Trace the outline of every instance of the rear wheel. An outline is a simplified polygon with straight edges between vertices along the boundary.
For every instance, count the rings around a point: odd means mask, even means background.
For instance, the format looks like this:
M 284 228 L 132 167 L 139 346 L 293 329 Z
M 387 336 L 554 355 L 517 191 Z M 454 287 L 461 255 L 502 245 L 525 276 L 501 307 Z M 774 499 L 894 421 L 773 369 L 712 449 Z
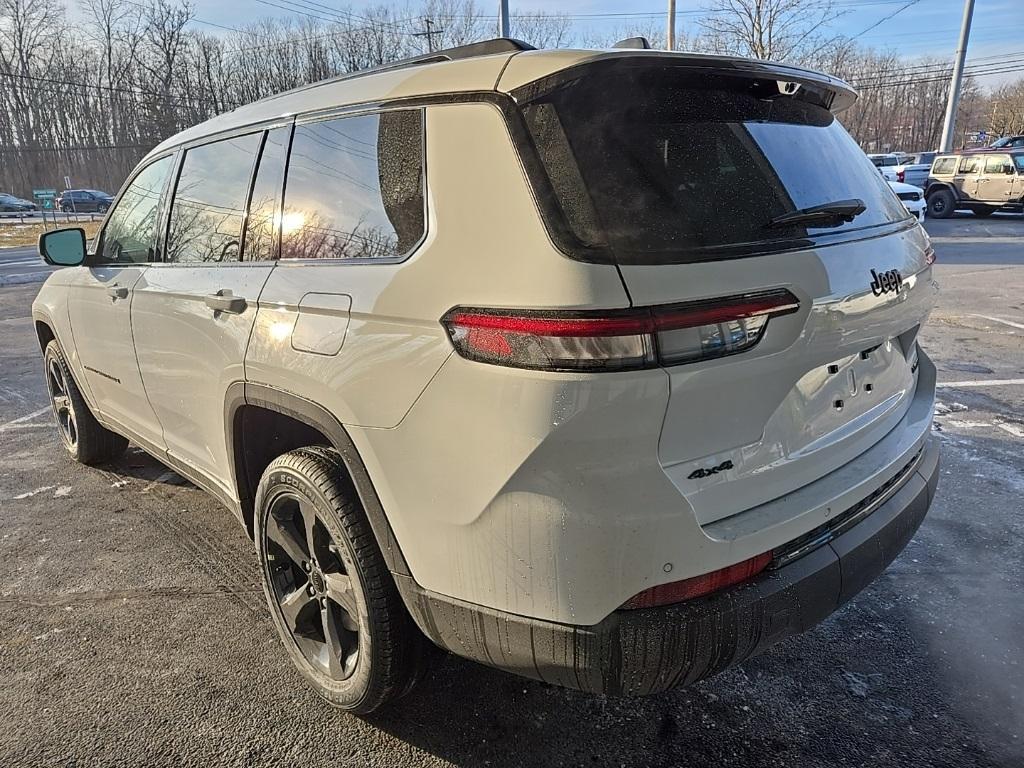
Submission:
M 265 589 L 273 621 L 295 666 L 318 694 L 337 707 L 362 715 L 373 711 L 411 689 L 420 671 L 426 642 L 405 610 L 339 454 L 327 448 L 312 447 L 295 450 L 271 462 L 260 480 L 255 505 L 257 539 Z
M 948 218 L 955 212 L 955 199 L 952 193 L 946 189 L 940 189 L 931 193 L 927 198 L 928 216 L 941 219 Z
M 985 218 L 989 217 L 998 211 L 998 207 L 986 206 L 988 207 L 981 207 L 973 208 L 972 211 L 975 216 Z
M 109 461 L 123 454 L 128 445 L 127 439 L 103 427 L 92 414 L 73 378 L 58 344 L 55 340 L 49 342 L 44 353 L 46 381 L 53 411 L 62 443 L 75 460 L 88 465 Z

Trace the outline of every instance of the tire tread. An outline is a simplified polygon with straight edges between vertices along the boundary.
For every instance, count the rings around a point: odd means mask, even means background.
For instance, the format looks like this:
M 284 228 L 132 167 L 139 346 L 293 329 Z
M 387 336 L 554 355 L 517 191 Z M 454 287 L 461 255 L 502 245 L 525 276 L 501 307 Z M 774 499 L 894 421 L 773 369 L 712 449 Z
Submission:
M 401 696 L 411 688 L 418 678 L 423 653 L 421 647 L 426 641 L 419 632 L 402 602 L 341 456 L 334 449 L 323 446 L 311 446 L 294 450 L 275 459 L 265 470 L 264 479 L 277 469 L 288 468 L 300 474 L 313 484 L 333 508 L 351 547 L 361 577 L 371 625 L 371 673 L 369 685 L 357 703 L 343 707 L 358 714 L 366 714 Z M 257 497 L 257 511 L 262 508 L 263 481 Z M 336 704 L 323 691 L 317 691 Z

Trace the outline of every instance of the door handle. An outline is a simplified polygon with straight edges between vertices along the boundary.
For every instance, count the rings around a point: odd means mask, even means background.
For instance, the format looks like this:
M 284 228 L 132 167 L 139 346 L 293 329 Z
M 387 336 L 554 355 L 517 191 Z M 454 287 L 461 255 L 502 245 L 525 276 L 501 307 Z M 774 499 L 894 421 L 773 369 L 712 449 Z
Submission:
M 222 312 L 234 314 L 238 314 L 244 311 L 247 306 L 246 300 L 242 297 L 235 297 L 230 289 L 220 289 L 214 294 L 205 296 L 204 300 L 207 306 L 217 312 Z
M 120 299 L 126 299 L 129 291 L 127 287 L 120 287 L 115 284 L 106 288 L 107 294 L 115 300 Z

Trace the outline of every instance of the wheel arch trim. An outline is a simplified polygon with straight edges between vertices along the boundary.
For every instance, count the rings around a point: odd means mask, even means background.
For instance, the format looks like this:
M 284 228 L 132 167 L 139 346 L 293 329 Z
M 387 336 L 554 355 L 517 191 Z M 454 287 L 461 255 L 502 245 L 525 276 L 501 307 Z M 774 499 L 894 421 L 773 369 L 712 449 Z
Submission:
M 926 201 L 929 196 L 930 195 L 941 189 L 945 189 L 949 191 L 953 194 L 954 198 L 958 202 L 963 199 L 955 185 L 947 182 L 939 181 L 932 181 L 927 187 L 924 194 Z
M 254 511 L 254 498 L 248 498 L 247 488 L 252 486 L 245 476 L 244 462 L 240 460 L 243 449 L 241 442 L 242 434 L 238 421 L 244 406 L 257 407 L 289 417 L 321 432 L 339 454 L 349 474 L 389 570 L 396 575 L 412 576 L 368 472 L 353 442 L 344 427 L 333 414 L 313 401 L 287 391 L 266 385 L 247 382 L 236 382 L 227 388 L 225 399 L 225 427 L 231 473 L 243 508 L 250 516 Z

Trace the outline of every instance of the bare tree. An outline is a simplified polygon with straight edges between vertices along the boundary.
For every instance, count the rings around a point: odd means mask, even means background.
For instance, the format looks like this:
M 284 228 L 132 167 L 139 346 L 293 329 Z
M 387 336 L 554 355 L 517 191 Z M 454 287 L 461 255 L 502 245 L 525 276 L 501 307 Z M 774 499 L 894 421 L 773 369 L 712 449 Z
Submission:
M 706 7 L 707 13 L 698 21 L 713 48 L 721 52 L 729 52 L 760 59 L 782 60 L 796 60 L 828 44 L 828 39 L 838 39 L 838 36 L 824 37 L 821 31 L 824 25 L 843 15 L 832 0 L 712 0 Z
M 408 0 L 349 10 L 337 7 L 330 20 L 259 19 L 230 34 L 213 34 L 192 27 L 193 9 L 188 0 L 85 0 L 85 24 L 69 27 L 59 0 L 0 0 L 0 189 L 26 195 L 33 186 L 59 186 L 67 174 L 79 185 L 116 190 L 141 156 L 163 138 L 224 111 L 306 83 L 389 62 L 424 51 L 421 19 L 429 17 L 440 31 L 435 45 L 448 47 L 495 36 L 493 12 L 477 0 Z M 856 139 L 869 151 L 889 149 L 925 150 L 937 144 L 949 79 L 949 63 L 934 59 L 907 60 L 894 52 L 874 52 L 846 39 L 822 36 L 820 26 L 837 15 L 831 0 L 711 0 L 710 13 L 701 25 L 687 25 L 681 49 L 760 56 L 802 63 L 846 79 L 860 91 L 860 100 L 840 117 Z M 575 44 L 603 48 L 622 38 L 643 35 L 657 48 L 665 43 L 662 23 L 623 23 L 614 31 L 597 34 L 588 27 L 573 28 L 565 15 L 537 11 L 512 17 L 513 34 L 543 48 Z M 995 133 L 1024 131 L 1024 85 L 1020 82 L 1002 87 L 989 97 L 971 82 L 961 102 L 957 133 L 985 128 Z

